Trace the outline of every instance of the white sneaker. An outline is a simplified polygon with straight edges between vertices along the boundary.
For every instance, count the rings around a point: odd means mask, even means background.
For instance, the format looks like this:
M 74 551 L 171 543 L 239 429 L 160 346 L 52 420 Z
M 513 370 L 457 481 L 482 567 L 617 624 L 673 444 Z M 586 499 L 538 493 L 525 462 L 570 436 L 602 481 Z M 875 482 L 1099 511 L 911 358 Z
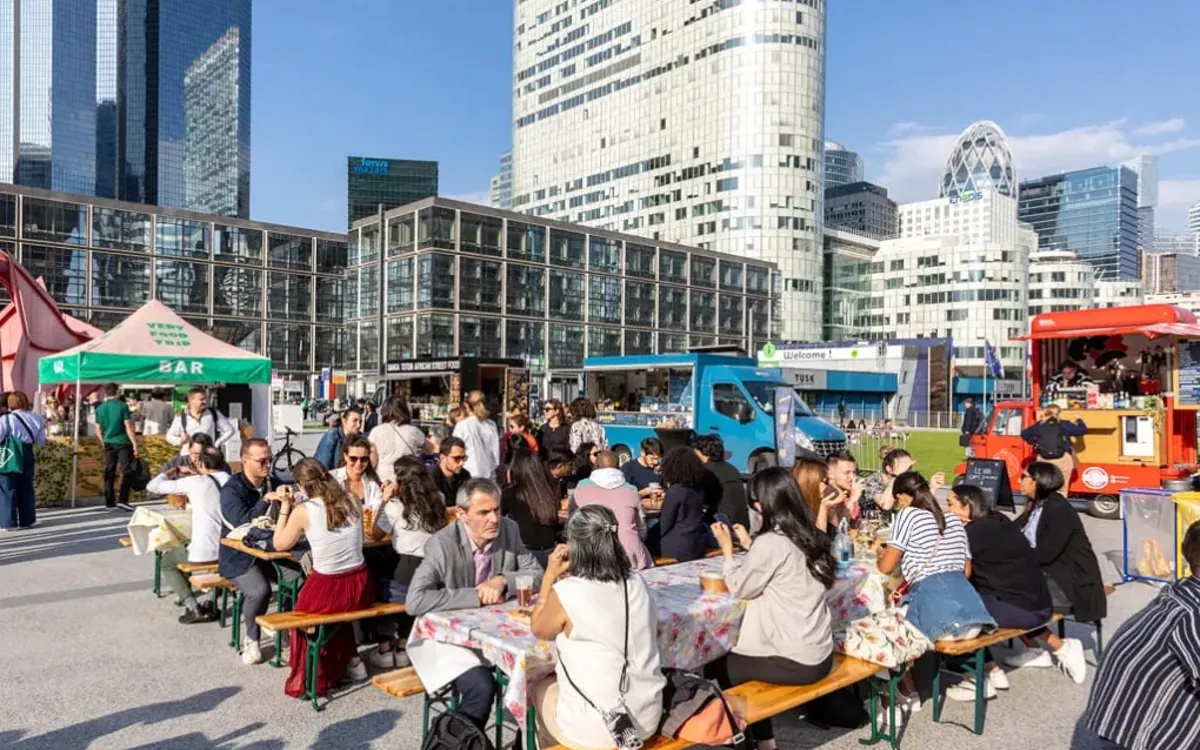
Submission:
M 1077 684 L 1083 684 L 1086 678 L 1087 667 L 1082 644 L 1078 639 L 1064 639 L 1062 648 L 1055 652 L 1054 656 L 1057 660 L 1060 669 Z
M 246 666 L 260 664 L 263 660 L 261 650 L 258 641 L 246 637 L 243 642 L 241 657 L 242 663 Z
M 1043 648 L 1034 648 L 1024 647 L 1024 649 L 1001 659 L 1003 664 L 1013 669 L 1017 669 L 1025 667 L 1044 668 L 1050 668 L 1054 666 L 1054 662 L 1049 652 Z
M 1010 684 L 1006 674 L 1002 669 L 998 669 L 990 670 L 987 674 L 987 680 L 989 684 L 997 690 L 1010 690 Z
M 976 683 L 973 678 L 967 677 L 955 685 L 947 689 L 946 694 L 947 698 L 960 702 L 974 702 L 976 698 Z M 996 688 L 992 683 L 991 679 L 985 676 L 984 687 L 984 695 L 985 699 L 991 699 L 996 697 L 997 693 Z
M 366 661 L 373 667 L 385 670 L 391 670 L 396 668 L 395 657 L 398 652 L 394 648 L 384 652 L 376 648 L 369 651 L 366 656 Z
M 348 665 L 346 673 L 347 679 L 353 682 L 364 682 L 369 679 L 366 665 L 361 659 L 357 664 Z
M 395 650 L 394 648 L 393 652 L 395 655 L 395 666 L 399 669 L 406 668 L 411 666 L 411 661 L 405 650 Z
M 897 707 L 906 711 L 910 714 L 919 713 L 922 709 L 922 702 L 919 693 L 915 693 L 908 695 L 898 691 L 897 696 Z

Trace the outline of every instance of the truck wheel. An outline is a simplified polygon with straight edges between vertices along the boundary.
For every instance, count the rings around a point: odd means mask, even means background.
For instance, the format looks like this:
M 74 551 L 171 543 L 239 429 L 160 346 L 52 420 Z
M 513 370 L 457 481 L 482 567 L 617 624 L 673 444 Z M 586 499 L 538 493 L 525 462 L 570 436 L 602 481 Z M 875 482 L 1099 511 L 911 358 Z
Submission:
M 622 466 L 629 461 L 632 460 L 632 454 L 630 448 L 624 445 L 619 445 L 613 448 L 613 452 L 617 455 L 619 464 L 617 465 Z
M 753 474 L 762 469 L 777 466 L 777 458 L 775 453 L 769 451 L 754 455 L 749 460 L 747 466 L 747 473 Z
M 1115 495 L 1105 494 L 1088 499 L 1088 510 L 1091 515 L 1098 518 L 1110 520 L 1120 519 L 1120 505 L 1119 500 Z

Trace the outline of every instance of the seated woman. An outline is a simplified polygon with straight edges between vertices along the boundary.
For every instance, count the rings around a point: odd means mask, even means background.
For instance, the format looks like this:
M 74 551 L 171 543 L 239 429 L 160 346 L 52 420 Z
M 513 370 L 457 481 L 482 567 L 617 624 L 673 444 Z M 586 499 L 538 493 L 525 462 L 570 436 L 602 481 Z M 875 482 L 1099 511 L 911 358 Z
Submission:
M 833 644 L 830 613 L 825 595 L 834 583 L 836 567 L 827 537 L 816 530 L 808 507 L 787 468 L 772 467 L 757 472 L 749 483 L 750 498 L 756 511 L 762 514 L 764 532 L 752 539 L 744 525 L 735 525 L 731 531 L 723 522 L 711 526 L 725 559 L 723 569 L 724 581 L 731 594 L 747 601 L 744 621 L 732 652 L 708 668 L 723 689 L 755 680 L 782 685 L 808 685 L 823 679 L 831 670 L 833 662 Z M 777 747 L 769 718 L 749 727 L 759 750 L 773 750 Z M 747 554 L 737 559 L 733 556 L 734 536 Z
M 1063 473 L 1049 462 L 1033 462 L 1026 467 L 1019 480 L 1019 488 L 1028 500 L 1016 522 L 1033 548 L 1034 555 L 1046 576 L 1053 610 L 1058 613 L 1071 614 L 1080 622 L 1100 621 L 1107 615 L 1107 599 L 1097 559 L 1079 516 L 1060 492 L 1064 484 Z M 1082 645 L 1077 639 L 1063 639 L 1061 646 L 1054 653 L 1064 671 L 1079 685 L 1086 679 L 1086 669 Z M 1048 667 L 1053 665 L 1053 656 L 1040 648 L 1031 648 L 1005 661 L 1010 666 L 1017 668 L 1024 666 Z M 1053 650 L 1055 643 L 1047 641 Z
M 877 549 L 877 567 L 881 573 L 890 574 L 899 566 L 909 587 L 906 618 L 930 640 L 975 638 L 985 628 L 993 628 L 996 624 L 968 580 L 971 570 L 971 554 L 964 526 L 957 516 L 944 514 L 925 479 L 915 472 L 909 471 L 897 477 L 893 484 L 893 493 L 900 510 L 894 521 L 886 549 Z M 901 683 L 901 700 L 912 711 L 919 710 L 921 702 L 909 673 Z
M 567 525 L 568 545 L 561 545 L 551 554 L 531 621 L 532 632 L 540 639 L 555 642 L 558 658 L 555 677 L 543 681 L 533 688 L 540 732 L 551 735 L 541 746 L 558 743 L 574 750 L 614 747 L 603 713 L 622 704 L 639 738 L 644 740 L 656 734 L 662 716 L 662 692 L 665 684 L 660 665 L 657 637 L 658 621 L 653 597 L 641 577 L 633 573 L 617 534 L 617 519 L 608 508 L 593 504 L 575 511 Z
M 515 453 L 508 471 L 508 480 L 502 494 L 501 503 L 501 513 L 516 522 L 520 532 L 521 541 L 544 569 L 550 554 L 555 547 L 562 527 L 559 516 L 560 497 L 555 490 L 546 470 L 534 451 L 520 450 Z
M 807 458 L 798 458 L 792 468 L 792 475 L 800 489 L 801 495 L 817 530 L 825 535 L 830 542 L 836 537 L 839 522 L 845 511 L 846 498 L 829 484 L 827 463 Z
M 346 491 L 359 501 L 360 506 L 375 512 L 382 503 L 381 485 L 370 464 L 371 452 L 371 443 L 364 435 L 357 434 L 347 438 L 343 443 L 342 450 L 344 465 L 330 472 L 333 478 L 339 482 Z
M 579 445 L 579 449 L 574 454 L 573 470 L 568 480 L 569 486 L 573 488 L 589 477 L 595 465 L 596 458 L 602 449 L 595 443 L 584 441 Z
M 387 576 L 376 576 L 376 602 L 405 602 L 412 577 L 423 560 L 425 544 L 432 535 L 446 525 L 447 513 L 441 494 L 422 460 L 412 455 L 398 458 L 393 465 L 394 480 L 383 487 L 382 504 L 376 514 L 369 535 L 376 542 L 390 535 L 397 562 Z M 407 657 L 396 648 L 393 642 L 407 637 L 413 621 L 407 614 L 395 618 L 380 618 L 369 621 L 369 629 L 380 639 L 378 648 L 368 653 L 367 660 L 374 666 L 387 669 L 408 667 Z
M 893 509 L 895 501 L 892 491 L 892 485 L 896 477 L 912 469 L 916 464 L 908 450 L 900 448 L 892 448 L 885 446 L 882 451 L 880 471 L 867 477 L 859 503 L 862 514 L 875 514 L 890 513 Z
M 273 539 L 276 551 L 290 551 L 303 535 L 310 542 L 313 568 L 295 602 L 295 611 L 320 614 L 346 612 L 367 608 L 374 602 L 374 594 L 363 556 L 363 529 L 360 506 L 317 459 L 305 458 L 296 464 L 293 471 L 296 482 L 308 499 L 294 504 L 290 492 L 284 493 Z M 316 692 L 324 696 L 330 687 L 338 685 L 346 674 L 358 682 L 367 679 L 366 667 L 358 657 L 352 632 L 347 628 L 339 628 L 322 651 L 317 669 Z M 285 684 L 285 694 L 299 698 L 305 691 L 307 636 L 302 630 L 292 630 L 290 644 L 290 673 Z
M 660 475 L 666 490 L 660 517 L 660 541 L 661 555 L 683 562 L 702 558 L 708 546 L 709 533 L 704 521 L 704 498 L 701 490 L 704 480 L 704 468 L 693 449 L 685 447 L 677 447 L 669 452 L 660 466 Z

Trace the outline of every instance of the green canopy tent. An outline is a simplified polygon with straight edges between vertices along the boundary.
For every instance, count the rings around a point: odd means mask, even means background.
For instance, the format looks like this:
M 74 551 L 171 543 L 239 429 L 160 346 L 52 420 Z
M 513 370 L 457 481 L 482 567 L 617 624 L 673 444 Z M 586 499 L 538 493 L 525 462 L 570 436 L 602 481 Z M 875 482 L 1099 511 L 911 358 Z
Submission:
M 146 304 L 104 335 L 57 354 L 43 357 L 38 364 L 40 386 L 75 384 L 78 395 L 80 385 L 110 382 L 127 383 L 221 384 L 234 383 L 264 387 L 262 401 L 269 406 L 269 385 L 271 381 L 271 360 L 218 340 L 185 321 L 163 303 L 155 300 Z M 72 507 L 75 503 L 77 471 L 77 450 L 72 469 Z M 75 408 L 75 434 L 78 435 L 80 408 Z

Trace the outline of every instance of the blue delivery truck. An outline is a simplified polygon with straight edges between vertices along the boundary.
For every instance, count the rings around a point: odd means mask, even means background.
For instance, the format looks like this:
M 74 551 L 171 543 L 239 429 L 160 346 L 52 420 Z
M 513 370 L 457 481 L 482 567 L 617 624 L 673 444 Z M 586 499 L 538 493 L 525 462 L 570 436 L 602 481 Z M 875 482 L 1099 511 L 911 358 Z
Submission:
M 609 446 L 625 460 L 638 454 L 641 440 L 656 435 L 669 448 L 684 443 L 694 434 L 718 433 L 722 438 L 731 463 L 746 474 L 777 463 L 777 440 L 795 440 L 793 454 L 824 456 L 846 449 L 846 436 L 837 427 L 814 414 L 793 391 L 778 369 L 759 367 L 754 359 L 737 354 L 695 352 L 683 354 L 590 357 L 584 360 L 584 392 L 597 406 L 597 421 L 605 427 Z M 793 413 L 793 424 L 776 424 L 776 404 L 790 402 L 785 411 Z

